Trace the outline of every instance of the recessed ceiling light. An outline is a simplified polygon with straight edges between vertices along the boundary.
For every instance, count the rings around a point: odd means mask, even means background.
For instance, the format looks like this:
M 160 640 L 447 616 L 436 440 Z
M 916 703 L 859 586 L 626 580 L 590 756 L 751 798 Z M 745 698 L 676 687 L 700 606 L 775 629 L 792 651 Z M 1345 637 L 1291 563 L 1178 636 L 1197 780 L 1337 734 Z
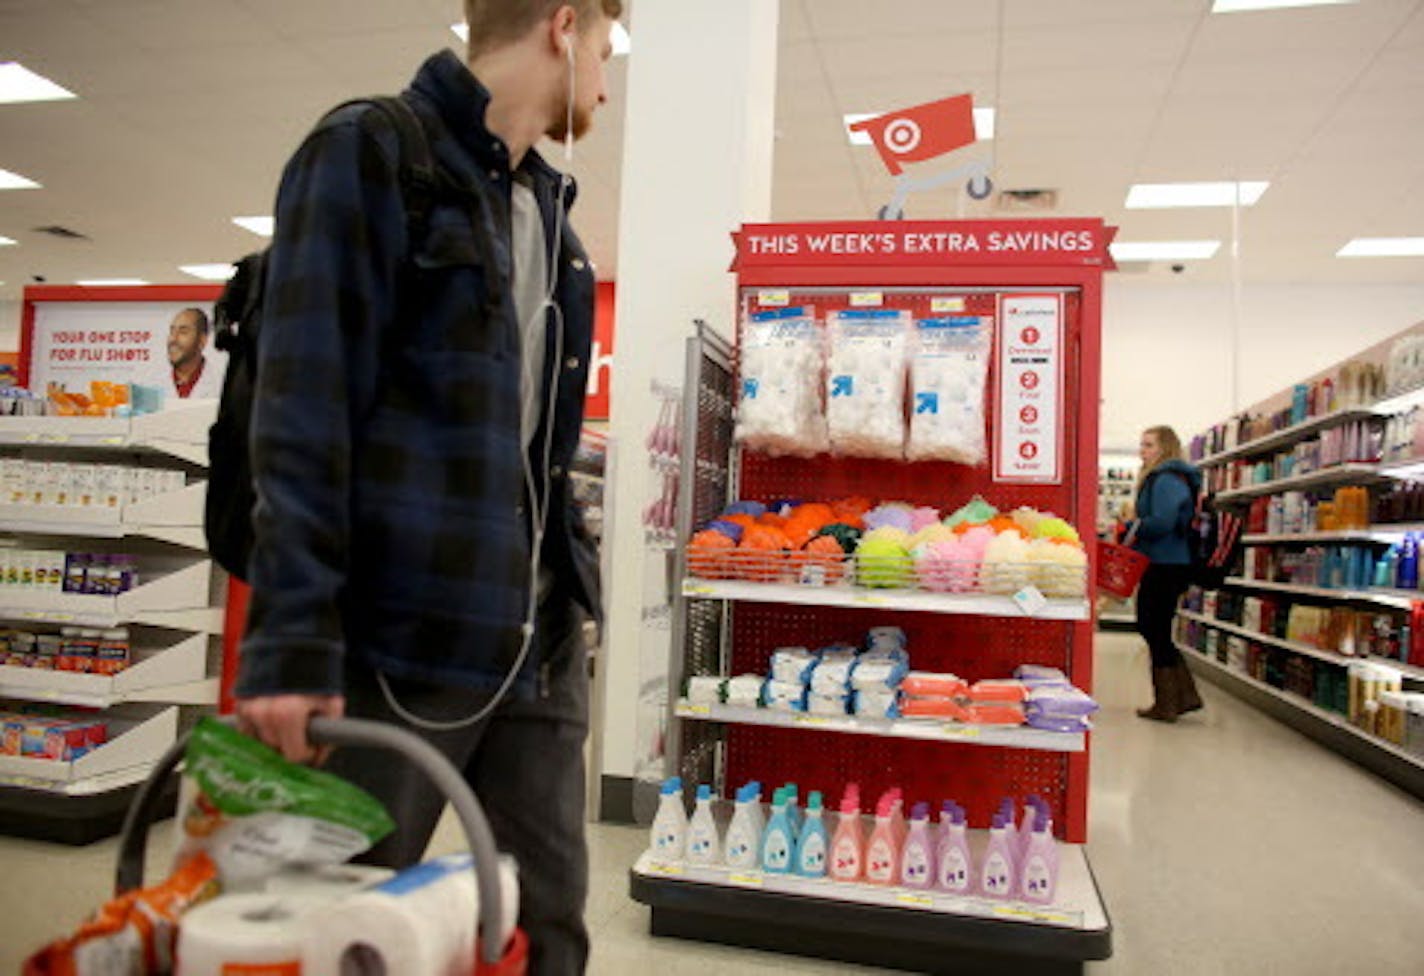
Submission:
M 196 264 L 179 266 L 179 270 L 191 276 L 210 281 L 225 281 L 232 277 L 236 269 L 232 263 L 212 263 L 210 264 Z
M 1202 260 L 1212 258 L 1221 246 L 1221 240 L 1188 240 L 1178 241 L 1117 242 L 1110 245 L 1110 251 L 1115 260 L 1122 261 L 1184 260 Z
M 1396 238 L 1357 238 L 1350 241 L 1337 252 L 1337 257 L 1415 257 L 1424 256 L 1424 237 L 1400 237 Z
M 17 245 L 17 241 L 8 237 L 0 236 L 0 246 L 10 246 Z
M 627 56 L 631 50 L 631 38 L 625 26 L 620 21 L 615 21 L 611 29 L 610 38 L 613 56 Z M 464 22 L 460 22 L 451 25 L 451 31 L 459 38 L 462 43 L 468 43 L 469 33 L 468 25 Z
M 76 98 L 74 94 L 46 78 L 31 71 L 17 62 L 2 62 L 0 66 L 0 103 L 19 103 L 61 100 Z
M 268 237 L 272 236 L 274 228 L 274 217 L 270 216 L 245 216 L 232 218 L 233 223 L 255 234 Z
M 860 146 L 869 146 L 874 143 L 868 132 L 861 130 L 852 130 L 851 126 L 867 119 L 875 118 L 885 113 L 876 112 L 874 113 L 849 113 L 843 115 L 843 122 L 850 144 Z M 973 113 L 977 140 L 989 140 L 994 138 L 995 132 L 996 109 L 989 107 L 975 107 Z
M 20 189 L 39 188 L 41 184 L 15 173 L 0 168 L 0 190 L 11 189 Z
M 1357 0 L 1215 0 L 1212 10 L 1213 13 L 1225 13 L 1319 6 L 1351 4 Z
M 131 278 L 113 278 L 111 279 L 83 279 L 75 281 L 79 286 L 88 287 L 144 286 L 150 283 L 146 280 Z
M 1251 182 L 1200 182 L 1153 184 L 1136 184 L 1130 188 L 1125 205 L 1128 209 L 1223 207 L 1234 206 L 1239 197 L 1241 206 L 1253 206 L 1268 188 L 1268 181 Z

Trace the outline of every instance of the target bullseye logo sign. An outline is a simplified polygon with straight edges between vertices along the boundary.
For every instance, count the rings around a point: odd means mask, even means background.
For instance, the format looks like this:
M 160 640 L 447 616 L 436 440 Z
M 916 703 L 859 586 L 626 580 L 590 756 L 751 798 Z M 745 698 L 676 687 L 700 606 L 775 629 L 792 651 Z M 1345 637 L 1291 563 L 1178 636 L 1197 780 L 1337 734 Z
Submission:
M 922 131 L 918 123 L 908 118 L 900 118 L 891 122 L 886 126 L 884 135 L 887 146 L 892 152 L 901 155 L 913 152 L 919 146 L 922 139 Z

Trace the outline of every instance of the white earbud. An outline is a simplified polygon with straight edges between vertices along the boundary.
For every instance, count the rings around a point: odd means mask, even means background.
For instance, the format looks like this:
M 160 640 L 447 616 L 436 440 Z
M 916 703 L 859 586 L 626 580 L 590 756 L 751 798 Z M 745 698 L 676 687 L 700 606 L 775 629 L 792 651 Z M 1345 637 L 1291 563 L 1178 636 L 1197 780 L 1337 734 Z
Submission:
M 570 32 L 563 35 L 563 45 L 569 65 L 569 85 L 564 152 L 566 162 L 572 162 L 573 156 L 573 124 L 574 106 L 576 91 L 576 66 L 573 36 Z

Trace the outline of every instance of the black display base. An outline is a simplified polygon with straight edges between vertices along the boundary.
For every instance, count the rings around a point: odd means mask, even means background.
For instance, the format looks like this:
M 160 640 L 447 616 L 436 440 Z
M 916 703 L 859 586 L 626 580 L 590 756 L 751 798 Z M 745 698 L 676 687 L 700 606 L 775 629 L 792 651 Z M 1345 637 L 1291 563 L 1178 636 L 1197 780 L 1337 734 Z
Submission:
M 1069 976 L 1083 973 L 1084 962 L 1111 956 L 1111 926 L 1099 933 L 818 899 L 644 876 L 632 871 L 630 889 L 633 899 L 651 906 L 651 934 L 915 972 L 961 976 Z
M 1193 672 L 1321 744 L 1364 767 L 1416 797 L 1424 799 L 1424 764 L 1396 752 L 1345 724 L 1343 717 L 1333 720 L 1292 702 L 1264 689 L 1254 679 L 1229 669 L 1223 664 L 1206 658 L 1201 652 L 1178 644 Z
M 17 787 L 0 786 L 0 834 L 72 846 L 82 846 L 119 834 L 129 805 L 140 786 L 135 785 L 92 796 L 68 796 Z M 163 795 L 160 807 L 160 819 L 171 817 L 176 809 L 178 787 L 176 778 Z

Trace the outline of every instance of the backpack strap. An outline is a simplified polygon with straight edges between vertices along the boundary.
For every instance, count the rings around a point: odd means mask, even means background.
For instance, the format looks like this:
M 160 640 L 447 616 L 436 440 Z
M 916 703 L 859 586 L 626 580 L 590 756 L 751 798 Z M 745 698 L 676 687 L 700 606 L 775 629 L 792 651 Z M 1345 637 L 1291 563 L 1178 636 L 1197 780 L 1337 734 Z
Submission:
M 379 110 L 392 124 L 398 138 L 398 178 L 407 214 L 408 239 L 412 245 L 423 238 L 431 209 L 441 185 L 426 126 L 407 100 L 398 94 L 353 99 L 336 106 L 323 117 L 324 122 L 343 110 L 355 106 L 368 106 Z

